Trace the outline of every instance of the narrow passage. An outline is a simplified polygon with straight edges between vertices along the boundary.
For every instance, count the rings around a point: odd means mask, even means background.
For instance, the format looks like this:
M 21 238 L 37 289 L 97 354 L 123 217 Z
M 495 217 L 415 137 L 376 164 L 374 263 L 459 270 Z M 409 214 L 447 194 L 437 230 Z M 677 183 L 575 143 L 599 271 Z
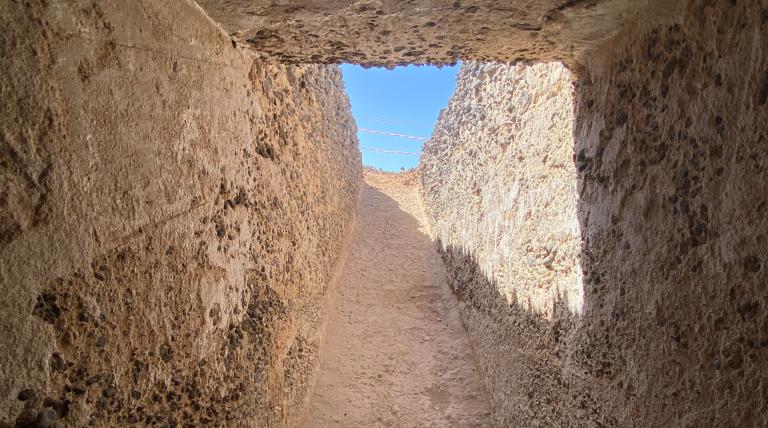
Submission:
M 489 426 L 489 397 L 477 373 L 466 335 L 461 323 L 441 259 L 427 235 L 414 174 L 388 174 L 366 171 L 355 232 L 336 293 L 325 342 L 321 350 L 319 374 L 303 425 L 310 427 L 459 427 Z

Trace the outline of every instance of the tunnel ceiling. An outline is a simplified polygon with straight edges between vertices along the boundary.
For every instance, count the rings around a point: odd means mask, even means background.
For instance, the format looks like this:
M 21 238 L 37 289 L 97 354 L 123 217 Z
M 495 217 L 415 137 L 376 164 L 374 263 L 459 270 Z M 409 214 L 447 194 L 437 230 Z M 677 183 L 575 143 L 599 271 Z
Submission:
M 325 63 L 351 62 L 371 66 L 389 66 L 403 64 L 448 64 L 460 59 L 504 61 L 561 60 L 572 65 L 580 63 L 588 52 L 613 36 L 648 3 L 644 0 L 529 0 L 525 1 L 405 0 L 374 1 L 306 0 L 285 1 L 265 0 L 197 0 L 204 10 L 229 33 L 260 51 L 290 63 L 320 62 Z

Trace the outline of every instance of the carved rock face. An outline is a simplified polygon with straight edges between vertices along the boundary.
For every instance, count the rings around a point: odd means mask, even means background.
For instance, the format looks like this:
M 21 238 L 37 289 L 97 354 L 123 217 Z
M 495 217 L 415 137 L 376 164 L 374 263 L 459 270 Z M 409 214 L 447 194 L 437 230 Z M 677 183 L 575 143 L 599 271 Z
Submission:
M 318 62 L 326 63 L 351 62 L 371 66 L 392 66 L 402 64 L 451 64 L 460 59 L 508 62 L 537 60 L 542 61 L 560 60 L 574 66 L 583 58 L 584 53 L 594 49 L 610 38 L 647 6 L 647 1 L 632 1 L 624 0 L 605 2 L 590 0 L 565 1 L 559 0 L 470 1 L 462 0 L 419 1 L 328 1 L 302 0 L 280 4 L 270 1 L 238 0 L 234 1 L 202 0 L 200 4 L 227 32 L 255 48 L 285 62 L 297 63 Z

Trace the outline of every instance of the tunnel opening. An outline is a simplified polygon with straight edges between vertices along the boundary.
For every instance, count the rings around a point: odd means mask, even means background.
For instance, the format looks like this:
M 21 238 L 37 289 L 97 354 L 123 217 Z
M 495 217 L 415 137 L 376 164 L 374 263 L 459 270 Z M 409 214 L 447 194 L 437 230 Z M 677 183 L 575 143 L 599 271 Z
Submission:
M 392 176 L 366 170 L 358 224 L 370 223 L 371 192 L 381 192 L 423 225 L 419 234 L 389 232 L 397 217 L 388 222 L 382 213 L 375 229 L 419 243 L 427 238 L 438 249 L 447 273 L 442 286 L 449 286 L 458 299 L 462 321 L 483 385 L 478 389 L 475 375 L 449 379 L 454 385 L 434 381 L 427 372 L 419 375 L 425 386 L 407 393 L 411 400 L 380 391 L 409 385 L 385 367 L 378 368 L 375 356 L 363 354 L 364 349 L 385 356 L 393 349 L 398 354 L 390 359 L 408 361 L 408 352 L 401 349 L 402 343 L 387 343 L 388 329 L 366 327 L 366 322 L 379 323 L 390 315 L 412 318 L 401 300 L 386 304 L 384 296 L 375 296 L 387 310 L 378 309 L 371 315 L 373 303 L 359 300 L 372 280 L 365 276 L 340 284 L 341 311 L 346 317 L 365 307 L 367 317 L 356 315 L 354 327 L 332 320 L 328 343 L 321 353 L 318 386 L 308 404 L 307 426 L 331 424 L 369 425 L 384 421 L 393 425 L 440 420 L 447 424 L 457 415 L 445 409 L 458 410 L 474 402 L 458 399 L 455 384 L 474 385 L 476 397 L 488 395 L 508 397 L 493 404 L 506 410 L 489 417 L 488 409 L 468 410 L 472 421 L 481 424 L 518 425 L 526 416 L 506 420 L 504 415 L 524 407 L 510 396 L 523 394 L 567 403 L 572 398 L 559 382 L 561 367 L 570 363 L 568 356 L 557 356 L 559 335 L 575 327 L 585 304 L 581 259 L 582 233 L 578 215 L 577 168 L 573 152 L 576 101 L 574 75 L 561 63 L 521 65 L 468 61 L 463 63 L 447 105 L 442 109 L 416 169 Z M 372 257 L 374 265 L 395 266 L 402 276 L 407 270 L 371 246 L 359 244 L 350 250 L 352 258 Z M 381 279 L 400 283 L 399 293 L 414 293 L 420 286 L 369 266 L 364 270 Z M 414 412 L 409 406 L 436 394 L 444 399 L 436 408 L 444 413 Z M 399 125 L 403 122 L 363 114 L 368 121 Z M 434 314 L 439 319 L 451 317 L 450 304 Z M 363 360 L 370 374 L 350 369 Z M 419 193 L 419 201 L 406 203 L 408 191 Z M 360 335 L 379 338 L 368 347 Z M 541 379 L 534 387 L 524 381 L 534 375 Z M 438 353 L 451 346 L 441 343 L 431 350 Z M 365 132 L 360 134 L 361 150 L 366 147 Z M 344 269 L 357 270 L 358 258 Z M 368 409 L 374 400 L 378 403 L 365 413 L 349 409 Z M 354 116 L 356 94 L 350 94 Z M 420 365 L 411 363 L 413 373 L 419 372 Z M 385 281 L 375 288 L 388 290 Z M 597 401 L 585 393 L 581 398 Z M 546 414 L 526 417 L 549 418 Z M 423 268 L 432 269 L 425 260 Z
M 21 425 L 211 425 L 294 426 L 314 385 L 328 304 L 353 239 L 361 192 L 398 219 L 413 243 L 438 242 L 446 277 L 459 299 L 458 307 L 493 411 L 466 412 L 469 417 L 503 426 L 762 426 L 768 423 L 766 249 L 766 52 L 768 6 L 762 1 L 639 1 L 431 2 L 273 2 L 182 0 L 164 3 L 8 2 L 0 6 L 2 90 L 9 100 L 0 112 L 3 130 L 0 142 L 0 327 L 0 422 Z M 503 123 L 511 109 L 524 115 L 562 99 L 563 92 L 540 93 L 536 104 L 491 102 L 485 110 L 459 105 L 423 151 L 420 167 L 406 183 L 391 175 L 368 175 L 379 187 L 364 184 L 359 144 L 337 62 L 390 67 L 400 64 L 448 64 L 466 62 L 465 98 L 490 90 L 502 99 L 512 83 L 537 81 L 527 72 L 559 60 L 578 77 L 572 87 L 571 122 L 561 120 L 568 109 L 540 110 L 542 120 Z M 425 385 L 417 394 L 442 417 L 459 417 L 443 389 Z M 548 144 L 517 151 L 507 140 L 514 131 L 539 136 L 562 132 L 573 146 L 547 136 Z M 470 60 L 518 63 L 519 68 L 490 70 Z M 374 227 L 382 244 L 391 240 L 384 227 Z M 422 203 L 424 224 L 408 209 Z
M 357 123 L 363 166 L 390 172 L 409 170 L 417 167 L 423 146 L 430 136 L 441 110 L 446 107 L 455 87 L 455 77 L 459 66 L 403 66 L 387 68 L 364 68 L 350 63 L 341 65 L 346 94 L 350 99 L 352 115 Z
M 488 391 L 494 399 L 494 423 L 500 426 L 525 426 L 531 419 L 547 425 L 561 424 L 548 406 L 541 408 L 531 403 L 555 401 L 569 407 L 575 398 L 591 404 L 597 402 L 588 391 L 575 395 L 563 384 L 571 358 L 566 350 L 567 336 L 581 322 L 585 307 L 589 306 L 582 273 L 582 228 L 578 216 L 577 168 L 573 160 L 577 104 L 574 75 L 560 62 L 514 65 L 466 61 L 459 74 L 457 90 L 424 151 L 419 172 L 423 203 L 433 236 L 449 274 L 449 285 L 458 299 L 463 322 Z

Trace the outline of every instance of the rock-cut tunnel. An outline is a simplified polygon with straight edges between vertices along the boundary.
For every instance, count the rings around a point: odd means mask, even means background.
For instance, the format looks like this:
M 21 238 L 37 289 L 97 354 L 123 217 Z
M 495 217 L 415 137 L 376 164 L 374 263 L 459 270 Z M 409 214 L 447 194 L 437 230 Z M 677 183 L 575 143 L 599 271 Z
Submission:
M 0 119 L 0 426 L 355 426 L 767 426 L 768 415 L 768 0 L 534 0 L 191 1 L 5 0 L 0 3 L 0 90 L 4 98 Z M 404 64 L 446 64 L 462 60 L 456 91 L 426 144 L 417 171 L 398 175 L 363 172 L 354 125 L 337 62 L 388 67 Z

